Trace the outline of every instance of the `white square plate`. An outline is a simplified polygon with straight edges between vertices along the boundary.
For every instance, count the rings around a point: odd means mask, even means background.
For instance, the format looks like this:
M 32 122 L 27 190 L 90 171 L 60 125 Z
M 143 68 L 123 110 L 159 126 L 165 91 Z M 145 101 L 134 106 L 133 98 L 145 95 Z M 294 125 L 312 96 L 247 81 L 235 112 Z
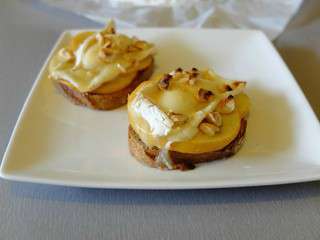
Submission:
M 74 105 L 58 92 L 47 77 L 47 64 L 51 57 L 76 31 L 68 31 L 62 34 L 35 82 L 21 113 L 3 159 L 1 167 L 1 176 L 7 179 L 40 183 L 87 187 L 110 188 L 165 189 L 212 188 L 263 185 L 280 184 L 316 180 L 320 179 L 320 130 L 318 121 L 292 75 L 272 45 L 262 32 L 254 31 L 232 30 L 141 29 L 123 30 L 124 32 L 155 43 L 157 50 L 156 58 L 157 72 L 170 71 L 178 67 L 189 68 L 195 66 L 201 68 L 210 67 L 226 78 L 244 80 L 248 82 L 247 94 L 251 97 L 252 103 L 245 144 L 238 154 L 229 159 L 200 165 L 193 171 L 161 171 L 143 166 L 130 156 L 127 145 L 127 115 L 125 107 L 112 111 L 96 111 Z

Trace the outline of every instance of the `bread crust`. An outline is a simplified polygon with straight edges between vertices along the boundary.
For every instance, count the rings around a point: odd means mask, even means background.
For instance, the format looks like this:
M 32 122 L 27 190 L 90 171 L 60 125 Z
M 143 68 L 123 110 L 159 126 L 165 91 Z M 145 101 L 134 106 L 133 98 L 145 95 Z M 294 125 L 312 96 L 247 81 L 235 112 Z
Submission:
M 74 103 L 74 104 L 79 105 L 86 106 L 93 109 L 100 110 L 109 110 L 117 108 L 127 103 L 127 97 L 140 83 L 149 79 L 153 72 L 154 65 L 153 61 L 148 67 L 144 69 L 139 71 L 133 81 L 126 87 L 115 92 L 104 94 L 100 93 L 84 92 L 80 92 L 72 88 L 65 84 L 61 81 L 57 81 L 58 88 L 60 88 L 66 97 Z
M 221 159 L 229 157 L 233 155 L 238 152 L 242 145 L 244 141 L 247 123 L 247 119 L 241 119 L 241 126 L 238 134 L 234 140 L 222 149 L 217 151 L 205 152 L 197 154 L 193 153 L 183 153 L 175 151 L 168 151 L 173 164 L 173 169 L 185 170 L 189 170 L 195 168 L 195 164 L 203 163 Z M 130 153 L 139 161 L 144 164 L 154 168 L 168 170 L 167 166 L 160 162 L 156 161 L 156 159 L 160 151 L 160 149 L 156 147 L 149 147 L 140 139 L 138 135 L 129 124 L 128 135 L 128 140 Z

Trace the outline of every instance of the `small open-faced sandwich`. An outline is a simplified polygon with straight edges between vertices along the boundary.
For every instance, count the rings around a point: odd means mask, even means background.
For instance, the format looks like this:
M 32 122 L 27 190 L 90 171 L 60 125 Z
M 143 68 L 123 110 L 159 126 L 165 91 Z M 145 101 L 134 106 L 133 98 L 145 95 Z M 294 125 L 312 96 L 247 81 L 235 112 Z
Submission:
M 157 76 L 143 83 L 132 92 L 128 99 L 129 130 L 128 134 L 130 152 L 139 161 L 153 167 L 163 169 L 178 169 L 182 170 L 193 169 L 195 164 L 225 158 L 235 154 L 242 145 L 246 129 L 250 103 L 247 95 L 243 93 L 246 83 L 242 81 L 227 81 L 210 70 L 199 70 L 195 68 L 185 71 L 179 68 L 170 73 Z
M 110 21 L 106 28 L 98 32 L 89 31 L 85 32 L 81 32 L 72 37 L 68 45 L 60 49 L 50 62 L 49 71 L 49 75 L 60 88 L 62 89 L 66 96 L 76 104 L 83 105 L 95 109 L 106 110 L 116 108 L 126 103 L 128 94 L 134 90 L 142 81 L 146 80 L 151 76 L 153 69 L 153 61 L 154 47 L 151 43 L 121 34 L 116 33 L 113 21 Z

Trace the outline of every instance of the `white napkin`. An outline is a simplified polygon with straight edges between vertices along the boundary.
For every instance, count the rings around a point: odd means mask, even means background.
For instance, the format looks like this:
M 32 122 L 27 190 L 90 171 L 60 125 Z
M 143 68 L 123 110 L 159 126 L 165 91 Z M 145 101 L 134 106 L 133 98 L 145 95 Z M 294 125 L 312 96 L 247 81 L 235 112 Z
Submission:
M 274 39 L 282 32 L 289 21 L 299 8 L 303 0 L 70 0 L 66 1 L 56 0 L 41 0 L 47 4 L 69 10 L 101 23 L 105 24 L 108 18 L 113 18 L 119 27 L 161 27 L 168 26 L 204 28 L 246 28 L 259 29 L 265 32 L 270 39 Z

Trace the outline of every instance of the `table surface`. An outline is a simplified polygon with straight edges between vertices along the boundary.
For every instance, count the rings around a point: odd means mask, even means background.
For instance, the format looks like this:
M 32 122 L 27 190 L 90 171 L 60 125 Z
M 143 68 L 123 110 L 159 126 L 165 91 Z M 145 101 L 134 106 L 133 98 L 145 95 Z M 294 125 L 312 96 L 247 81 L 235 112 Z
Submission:
M 294 239 L 320 239 L 320 182 L 276 186 L 230 189 L 177 191 L 106 190 L 63 187 L 11 182 L 0 179 L 0 239 L 139 239 Z M 97 24 L 76 15 L 48 7 L 37 1 L 2 1 L 0 12 L 0 154 L 4 152 L 16 120 L 32 84 L 49 52 L 62 30 L 69 28 L 92 27 L 102 27 Z M 289 25 L 287 30 L 274 42 L 298 81 L 318 116 L 320 118 L 320 94 L 318 94 L 320 74 L 320 0 L 306 0 L 300 12 Z

